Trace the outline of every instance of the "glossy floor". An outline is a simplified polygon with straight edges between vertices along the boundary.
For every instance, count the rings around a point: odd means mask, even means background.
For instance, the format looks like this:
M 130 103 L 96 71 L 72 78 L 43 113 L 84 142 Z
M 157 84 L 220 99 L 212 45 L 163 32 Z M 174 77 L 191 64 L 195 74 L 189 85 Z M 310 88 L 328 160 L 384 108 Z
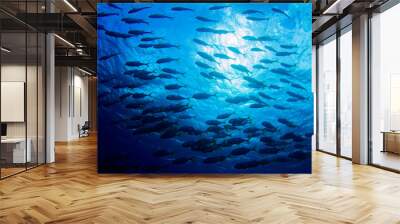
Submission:
M 57 163 L 40 167 L 0 181 L 0 223 L 174 223 L 347 223 L 400 223 L 400 175 L 368 166 L 351 165 L 351 162 L 318 152 L 313 153 L 313 175 L 182 175 L 178 176 L 168 175 L 159 176 L 153 175 L 97 175 L 96 170 L 96 138 L 90 137 L 80 141 L 57 145 Z

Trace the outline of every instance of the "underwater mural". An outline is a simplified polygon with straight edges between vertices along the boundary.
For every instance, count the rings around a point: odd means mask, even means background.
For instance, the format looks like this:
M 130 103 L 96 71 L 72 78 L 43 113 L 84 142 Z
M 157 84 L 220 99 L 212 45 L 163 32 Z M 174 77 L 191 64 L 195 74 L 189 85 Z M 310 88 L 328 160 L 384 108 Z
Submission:
M 311 173 L 311 138 L 313 134 L 313 98 L 311 86 L 311 4 L 225 3 L 103 3 L 98 5 L 98 142 L 98 172 L 103 173 Z

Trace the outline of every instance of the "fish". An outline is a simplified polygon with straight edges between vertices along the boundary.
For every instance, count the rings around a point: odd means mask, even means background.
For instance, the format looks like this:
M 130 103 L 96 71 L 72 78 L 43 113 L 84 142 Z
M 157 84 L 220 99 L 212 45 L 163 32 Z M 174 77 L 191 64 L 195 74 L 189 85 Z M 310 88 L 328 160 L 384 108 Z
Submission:
M 298 126 L 296 125 L 292 122 L 284 118 L 278 118 L 278 122 L 287 126 L 287 127 L 294 128 Z
M 274 106 L 273 104 L 273 107 L 279 110 L 287 110 L 290 108 L 279 105 L 275 104 Z
M 199 61 L 196 61 L 195 64 L 199 67 L 206 69 L 210 69 L 213 68 L 209 65 Z
M 252 160 L 254 161 L 241 162 L 234 165 L 234 168 L 237 169 L 246 169 L 255 168 L 259 166 L 259 165 L 258 161 Z
M 117 16 L 120 14 L 116 13 L 111 13 L 103 12 L 99 12 L 97 15 L 97 17 L 100 17 L 98 18 L 103 17 Z
M 246 10 L 240 13 L 246 15 L 253 14 L 260 14 L 264 15 L 264 12 L 258 10 L 248 9 L 250 10 Z
M 188 133 L 186 134 L 193 135 L 200 135 L 202 132 L 199 130 L 198 130 L 191 126 L 183 126 L 178 129 L 181 132 Z
M 255 109 L 263 108 L 268 106 L 268 104 L 264 103 L 252 103 L 254 104 L 250 104 L 249 107 Z
M 270 64 L 276 62 L 276 60 L 272 60 L 267 58 L 264 58 L 260 60 L 260 63 L 266 64 Z
M 210 19 L 205 17 L 200 16 L 196 16 L 195 18 L 200 21 L 205 22 L 217 22 L 217 20 Z
M 125 107 L 129 109 L 140 109 L 144 108 L 147 104 L 146 102 L 136 102 L 132 103 L 128 103 Z
M 270 46 L 266 45 L 265 47 L 264 45 L 264 48 L 272 52 L 277 53 L 278 51 L 274 48 Z
M 176 77 L 170 74 L 164 73 L 160 74 L 159 73 L 158 77 L 164 79 L 176 79 Z
M 265 99 L 270 100 L 275 100 L 275 98 L 271 97 L 268 95 L 262 92 L 258 92 L 258 95 Z
M 236 54 L 242 54 L 238 48 L 230 46 L 227 47 L 229 51 L 230 50 L 232 52 Z
M 99 57 L 99 59 L 100 61 L 107 60 L 111 58 L 119 55 L 119 53 L 113 53 L 111 54 L 106 55 Z
M 152 14 L 148 16 L 149 18 L 158 19 L 173 19 L 173 17 L 168 16 L 160 14 Z
M 263 35 L 265 36 L 261 36 L 256 39 L 259 39 L 257 40 L 261 42 L 268 41 L 275 41 L 276 39 L 277 38 L 267 35 Z
M 244 76 L 243 79 L 250 83 L 252 88 L 265 88 L 266 86 L 263 82 L 249 76 Z
M 108 31 L 108 29 L 105 33 L 106 35 L 117 38 L 121 38 L 125 39 L 128 38 L 133 37 L 133 35 L 124 33 L 117 32 L 113 31 Z
M 181 75 L 184 74 L 184 73 L 171 68 L 163 68 L 162 71 L 166 73 L 173 74 L 177 74 Z
M 212 46 L 210 44 L 202 40 L 195 38 L 191 40 L 194 40 L 192 41 L 200 45 L 205 46 Z
M 275 55 L 278 56 L 289 56 L 297 53 L 295 52 L 275 52 Z
M 163 87 L 167 90 L 176 90 L 181 88 L 185 86 L 183 86 L 178 84 L 170 84 Z
M 131 93 L 124 93 L 126 94 L 121 94 L 123 95 L 119 96 L 119 100 L 120 99 L 122 100 L 125 99 L 130 96 L 131 96 Z
M 249 49 L 254 52 L 264 52 L 264 50 L 260 48 L 256 47 Z
M 215 29 L 203 27 L 201 27 L 196 29 L 197 32 L 208 33 L 218 34 L 222 34 L 235 33 L 232 31 L 225 30 L 219 29 Z
M 153 153 L 153 156 L 161 158 L 162 157 L 164 157 L 169 156 L 175 154 L 171 151 L 161 149 L 156 151 Z
M 229 120 L 229 123 L 233 126 L 243 126 L 249 123 L 250 119 L 248 118 L 233 118 Z
M 229 8 L 232 6 L 213 6 L 208 9 L 210 10 L 217 10 Z
M 301 100 L 305 100 L 306 98 L 299 94 L 295 93 L 291 91 L 287 91 L 286 93 L 290 96 Z
M 293 66 L 297 66 L 295 64 L 291 64 L 285 63 L 281 62 L 283 63 L 279 63 L 284 67 L 289 68 L 295 67 Z
M 204 52 L 200 51 L 198 51 L 197 54 L 204 59 L 208 61 L 218 63 L 212 56 Z
M 250 148 L 242 147 L 234 149 L 233 149 L 230 154 L 230 155 L 235 156 L 244 155 L 250 152 Z
M 278 129 L 271 123 L 267 121 L 263 121 L 262 124 L 264 127 L 266 131 L 271 132 L 276 132 Z
M 132 98 L 137 99 L 141 99 L 151 95 L 152 94 L 138 93 L 132 93 L 131 96 Z
M 225 161 L 226 157 L 224 156 L 215 156 L 213 157 L 209 157 L 204 159 L 203 162 L 203 163 L 208 164 L 212 163 L 216 163 Z
M 246 73 L 250 73 L 251 72 L 247 69 L 248 68 L 244 66 L 239 64 L 231 64 L 231 67 L 236 70 L 242 72 Z
M 254 66 L 253 64 L 253 69 L 264 69 L 264 70 L 268 68 L 260 64 L 255 64 Z
M 121 10 L 123 9 L 116 4 L 112 3 L 107 3 L 107 4 L 109 7 Z
M 170 9 L 173 11 L 195 11 L 193 9 L 184 7 L 174 7 Z
M 245 96 L 237 95 L 239 96 L 230 97 L 226 98 L 225 101 L 232 104 L 240 104 L 248 102 L 250 100 L 249 97 Z
M 177 61 L 180 59 L 176 58 L 172 58 L 166 57 L 168 58 L 161 58 L 156 61 L 157 64 L 169 63 L 170 62 Z
M 144 44 L 142 43 L 137 46 L 140 48 L 149 48 L 153 47 L 153 44 Z
M 167 95 L 166 98 L 168 100 L 176 101 L 188 99 L 179 95 Z
M 153 33 L 151 31 L 137 30 L 132 30 L 128 31 L 128 33 L 134 36 L 140 36 L 145 34 L 149 34 Z
M 137 73 L 133 75 L 133 77 L 143 80 L 152 80 L 158 77 L 159 76 L 154 75 L 139 73 Z
M 129 24 L 149 24 L 148 22 L 142 19 L 132 18 L 122 18 L 121 20 L 126 23 Z
M 181 114 L 183 115 L 179 115 L 178 118 L 181 119 L 186 120 L 187 119 L 191 119 L 195 117 L 195 116 L 188 115 L 186 114 Z
M 200 75 L 207 79 L 212 80 L 214 79 L 213 76 L 208 73 L 204 72 L 200 72 Z
M 236 59 L 228 56 L 228 55 L 221 53 L 216 53 L 215 52 L 214 57 L 222 59 Z
M 261 154 L 268 154 L 266 155 L 277 154 L 280 150 L 277 148 L 273 148 L 268 147 L 258 150 L 258 153 Z
M 286 79 L 282 78 L 279 80 L 284 83 L 290 83 L 292 82 Z
M 193 94 L 192 98 L 193 97 L 194 99 L 201 100 L 207 99 L 213 96 L 215 96 L 215 94 L 201 93 L 196 93 L 197 94 Z
M 281 44 L 280 47 L 286 49 L 292 49 L 297 48 L 297 45 L 291 44 Z
M 272 89 L 277 90 L 281 88 L 280 86 L 273 84 L 272 84 L 268 86 L 271 90 Z
M 127 66 L 134 67 L 138 67 L 146 65 L 148 65 L 147 63 L 143 63 L 138 61 L 128 61 L 124 64 Z
M 238 145 L 244 142 L 248 142 L 249 140 L 250 139 L 246 139 L 239 137 L 234 137 L 226 139 L 220 144 L 225 147 L 236 145 Z
M 175 45 L 167 43 L 160 43 L 158 44 L 154 44 L 153 47 L 157 49 L 170 48 L 179 48 L 179 46 L 177 45 Z
M 291 132 L 289 133 L 287 133 L 281 136 L 280 139 L 283 140 L 290 140 L 290 139 L 297 142 L 300 142 L 304 140 L 302 137 L 295 134 Z
M 287 17 L 288 18 L 290 18 L 288 14 L 282 10 L 277 8 L 274 8 L 273 6 L 272 11 L 277 13 L 280 14 L 281 14 Z
M 230 82 L 230 79 L 228 78 L 223 74 L 219 72 L 213 71 L 208 73 L 210 74 L 209 75 L 215 79 L 220 80 L 229 80 Z
M 283 75 L 287 76 L 292 77 L 292 76 L 289 71 L 286 70 L 281 68 L 277 68 L 275 69 L 271 69 L 271 73 L 272 72 L 276 74 Z
M 222 113 L 224 114 L 220 114 L 215 118 L 218 119 L 225 119 L 231 116 L 233 113 Z
M 215 139 L 207 138 L 201 138 L 194 142 L 194 144 L 189 147 L 194 151 L 199 151 L 204 153 L 211 152 L 216 150 L 218 146 L 216 145 L 216 141 Z
M 208 125 L 218 125 L 222 124 L 222 122 L 218 120 L 207 120 L 205 123 Z
M 242 39 L 250 41 L 257 41 L 258 40 L 257 37 L 253 36 L 250 36 L 246 35 L 248 36 L 243 36 Z
M 151 8 L 152 7 L 141 7 L 137 8 L 133 8 L 128 11 L 129 14 L 132 14 L 143 10 Z
M 291 83 L 291 86 L 298 89 L 306 90 L 304 87 L 299 84 L 295 83 Z
M 123 73 L 126 75 L 137 75 L 135 74 L 142 75 L 148 75 L 152 73 L 153 72 L 145 70 L 139 69 L 130 69 L 132 70 L 128 70 Z
M 269 18 L 257 17 L 250 16 L 246 17 L 247 20 L 254 21 L 265 21 L 269 20 Z
M 151 42 L 152 41 L 164 39 L 163 37 L 145 37 L 140 39 L 142 40 L 140 41 L 145 42 Z

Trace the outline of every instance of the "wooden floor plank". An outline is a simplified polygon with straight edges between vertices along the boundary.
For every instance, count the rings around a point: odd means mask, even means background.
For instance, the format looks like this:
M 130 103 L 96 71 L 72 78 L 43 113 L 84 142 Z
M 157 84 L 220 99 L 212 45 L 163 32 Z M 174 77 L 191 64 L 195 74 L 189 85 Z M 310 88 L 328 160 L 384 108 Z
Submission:
M 92 136 L 75 142 L 56 144 L 56 163 L 40 167 L 4 180 L 0 181 L 0 223 L 164 223 L 327 223 L 400 223 L 400 175 L 372 167 L 355 165 L 348 161 L 318 152 L 313 152 L 313 175 L 307 175 L 137 175 L 119 175 L 115 174 L 99 175 L 96 170 L 96 138 Z

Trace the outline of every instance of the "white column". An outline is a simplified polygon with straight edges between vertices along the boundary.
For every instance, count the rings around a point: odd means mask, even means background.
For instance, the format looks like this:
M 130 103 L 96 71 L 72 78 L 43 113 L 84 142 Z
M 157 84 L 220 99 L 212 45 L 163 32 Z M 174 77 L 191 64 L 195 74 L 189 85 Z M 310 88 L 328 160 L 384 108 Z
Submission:
M 353 77 L 352 84 L 352 93 L 353 97 L 352 102 L 352 159 L 354 163 L 361 164 L 368 164 L 368 15 L 361 15 L 360 17 L 353 19 L 352 30 L 352 51 L 353 49 L 352 62 Z

